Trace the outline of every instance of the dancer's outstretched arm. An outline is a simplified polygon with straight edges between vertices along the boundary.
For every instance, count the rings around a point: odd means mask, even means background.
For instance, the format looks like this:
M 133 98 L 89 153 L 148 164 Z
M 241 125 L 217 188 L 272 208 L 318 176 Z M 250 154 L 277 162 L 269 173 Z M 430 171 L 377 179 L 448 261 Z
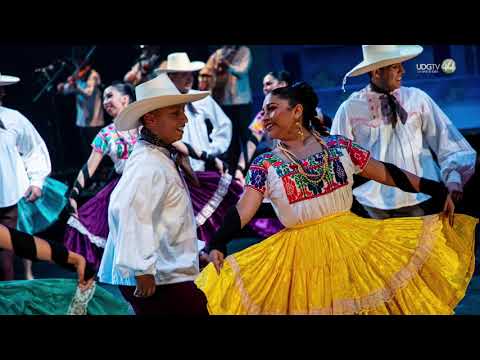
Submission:
M 76 180 L 68 196 L 70 204 L 74 214 L 78 217 L 77 200 L 80 195 L 83 189 L 89 186 L 91 179 L 99 166 L 102 160 L 104 155 L 93 149 L 87 161 L 79 172 L 77 176 Z
M 21 257 L 32 260 L 38 260 L 51 261 L 56 263 L 71 270 L 75 270 L 78 275 L 79 287 L 83 290 L 88 289 L 93 284 L 94 278 L 94 272 L 87 268 L 87 264 L 84 257 L 74 252 L 68 251 L 65 246 L 59 243 L 51 242 L 42 239 L 7 227 L 0 224 L 0 248 L 14 251 L 15 254 Z
M 359 175 L 386 185 L 394 186 L 404 191 L 414 193 L 422 192 L 429 195 L 443 203 L 443 209 L 448 217 L 450 225 L 453 225 L 455 205 L 447 189 L 442 183 L 421 177 L 419 177 L 390 163 L 385 163 L 371 158 L 363 170 Z
M 244 193 L 236 206 L 230 208 L 225 217 L 222 225 L 216 233 L 214 237 L 207 247 L 207 252 L 209 252 L 209 259 L 214 265 L 218 274 L 223 266 L 224 259 L 226 252 L 226 244 L 247 224 L 248 224 L 258 210 L 263 200 L 263 194 L 247 186 Z

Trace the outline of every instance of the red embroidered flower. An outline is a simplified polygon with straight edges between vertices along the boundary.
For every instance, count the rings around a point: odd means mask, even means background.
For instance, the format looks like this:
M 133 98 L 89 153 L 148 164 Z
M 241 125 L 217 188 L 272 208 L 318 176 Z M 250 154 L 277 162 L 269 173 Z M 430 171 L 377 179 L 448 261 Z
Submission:
M 361 168 L 365 166 L 369 156 L 369 152 L 366 150 L 357 146 L 353 146 L 349 149 L 349 153 L 353 163 L 357 166 Z
M 296 183 L 288 176 L 284 176 L 286 177 L 282 177 L 282 179 L 284 187 L 289 203 L 291 203 L 295 202 L 300 199 L 301 193 L 298 188 Z

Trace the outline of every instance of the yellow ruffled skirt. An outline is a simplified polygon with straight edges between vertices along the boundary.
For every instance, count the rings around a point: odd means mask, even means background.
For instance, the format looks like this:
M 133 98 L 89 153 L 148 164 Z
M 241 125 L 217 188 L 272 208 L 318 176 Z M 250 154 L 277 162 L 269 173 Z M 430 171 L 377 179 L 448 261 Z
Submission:
M 217 314 L 450 314 L 464 295 L 474 270 L 474 231 L 477 219 L 466 215 L 456 214 L 453 228 L 449 226 L 446 218 L 440 215 L 420 217 L 379 220 L 361 218 L 350 212 L 343 212 L 323 218 L 317 221 L 283 230 L 260 243 L 227 257 L 219 276 L 211 263 L 204 269 L 196 280 L 197 285 L 207 296 L 209 313 Z

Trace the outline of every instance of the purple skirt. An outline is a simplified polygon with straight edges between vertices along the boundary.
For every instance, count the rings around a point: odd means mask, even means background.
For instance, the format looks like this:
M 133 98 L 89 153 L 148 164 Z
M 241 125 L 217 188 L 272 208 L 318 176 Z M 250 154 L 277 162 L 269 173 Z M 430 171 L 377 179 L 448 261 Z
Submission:
M 64 237 L 64 241 L 67 248 L 84 256 L 89 263 L 98 271 L 109 231 L 108 222 L 108 208 L 110 197 L 120 178 L 119 176 L 109 183 L 100 191 L 78 209 L 78 219 L 72 216 L 68 219 L 66 232 Z
M 261 238 L 267 238 L 275 234 L 285 228 L 278 218 L 262 218 L 254 217 L 246 226 L 249 228 Z
M 187 185 L 192 203 L 197 225 L 197 233 L 198 239 L 208 243 L 223 222 L 223 218 L 230 207 L 236 204 L 243 190 L 242 186 L 237 182 L 233 180 L 231 175 L 227 174 L 222 175 L 217 172 L 209 171 L 204 172 L 195 172 L 200 183 L 198 187 L 187 181 Z
M 195 172 L 198 178 L 200 183 L 199 187 L 187 182 L 197 223 L 197 235 L 199 239 L 207 243 L 213 238 L 213 236 L 222 224 L 225 216 L 229 208 L 237 203 L 243 191 L 243 187 L 228 174 L 221 175 L 217 172 Z M 262 238 L 266 238 L 276 233 L 284 228 L 277 218 L 260 218 L 254 217 L 247 226 L 257 235 Z

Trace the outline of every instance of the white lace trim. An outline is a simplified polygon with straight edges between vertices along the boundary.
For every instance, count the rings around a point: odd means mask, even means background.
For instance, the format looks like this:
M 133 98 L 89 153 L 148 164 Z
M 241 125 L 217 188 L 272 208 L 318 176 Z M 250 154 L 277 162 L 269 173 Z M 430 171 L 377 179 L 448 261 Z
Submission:
M 96 284 L 94 281 L 92 287 L 82 292 L 78 286 L 75 293 L 75 294 L 68 308 L 67 315 L 87 315 L 88 304 L 93 297 L 96 289 Z
M 76 217 L 70 216 L 70 217 L 67 222 L 67 224 L 74 228 L 82 234 L 86 236 L 87 236 L 91 243 L 92 243 L 98 247 L 103 248 L 105 248 L 106 243 L 106 239 L 95 235 L 90 233 L 88 230 Z
M 221 176 L 218 186 L 215 192 L 212 197 L 196 216 L 196 220 L 197 226 L 202 226 L 210 217 L 216 210 L 221 202 L 222 202 L 227 192 L 232 180 L 232 176 L 227 173 Z

